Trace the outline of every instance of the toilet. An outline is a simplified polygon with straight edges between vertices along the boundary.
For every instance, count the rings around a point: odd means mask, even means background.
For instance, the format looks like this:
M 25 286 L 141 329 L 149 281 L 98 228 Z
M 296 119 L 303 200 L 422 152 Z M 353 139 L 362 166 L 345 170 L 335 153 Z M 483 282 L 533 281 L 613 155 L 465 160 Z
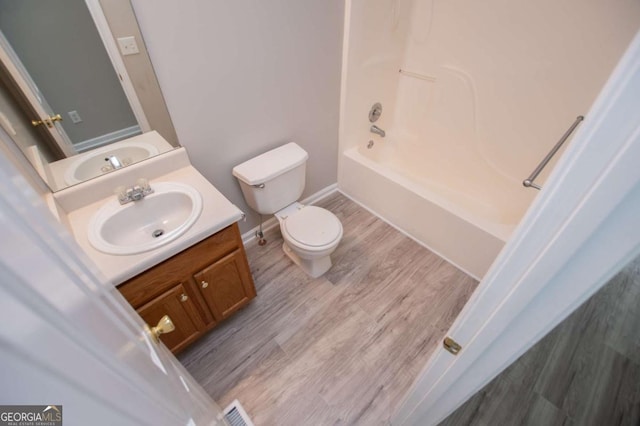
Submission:
M 295 143 L 291 142 L 253 158 L 233 168 L 233 174 L 239 181 L 245 200 L 252 209 L 261 214 L 274 214 L 278 220 L 284 241 L 283 249 L 287 256 L 309 275 L 315 278 L 324 274 L 332 265 L 330 256 L 339 244 L 343 234 L 343 228 L 339 219 L 332 213 L 325 209 L 315 206 L 306 206 L 297 202 L 304 190 L 306 166 L 308 153 Z

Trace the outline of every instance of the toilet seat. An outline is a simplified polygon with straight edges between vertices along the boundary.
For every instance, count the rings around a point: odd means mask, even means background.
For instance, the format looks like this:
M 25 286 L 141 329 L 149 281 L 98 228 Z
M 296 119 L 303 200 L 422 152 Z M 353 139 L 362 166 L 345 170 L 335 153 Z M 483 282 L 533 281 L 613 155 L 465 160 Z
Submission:
M 282 223 L 281 230 L 286 233 L 289 238 L 286 238 L 290 243 L 302 249 L 313 251 L 319 251 L 331 246 L 341 239 L 343 230 L 341 222 L 334 214 L 325 209 L 314 206 L 307 206 L 285 218 Z

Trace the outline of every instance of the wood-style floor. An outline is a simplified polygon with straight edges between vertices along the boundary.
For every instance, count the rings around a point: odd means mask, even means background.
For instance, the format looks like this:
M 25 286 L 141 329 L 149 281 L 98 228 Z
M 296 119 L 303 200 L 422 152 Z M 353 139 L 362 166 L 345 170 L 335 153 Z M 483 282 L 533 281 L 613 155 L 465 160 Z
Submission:
M 238 398 L 257 425 L 385 425 L 411 384 L 477 285 L 476 281 L 388 225 L 337 192 L 318 204 L 337 214 L 344 227 L 343 239 L 333 256 L 334 265 L 322 278 L 310 279 L 284 255 L 279 230 L 270 231 L 266 246 L 250 245 L 247 251 L 258 295 L 252 303 L 181 354 L 180 360 L 221 407 Z
M 444 421 L 439 426 L 492 425 L 520 425 L 543 426 L 567 425 L 578 426 L 640 425 L 640 257 L 626 267 L 569 317 Z

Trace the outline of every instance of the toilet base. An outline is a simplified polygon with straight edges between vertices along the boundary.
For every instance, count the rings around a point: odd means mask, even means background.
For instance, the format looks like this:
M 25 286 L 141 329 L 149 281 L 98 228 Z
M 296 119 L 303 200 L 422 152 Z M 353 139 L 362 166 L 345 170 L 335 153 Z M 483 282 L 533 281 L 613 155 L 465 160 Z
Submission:
M 307 274 L 314 278 L 318 278 L 330 269 L 332 265 L 330 254 L 323 257 L 312 259 L 304 259 L 297 255 L 285 242 L 283 245 L 283 250 L 287 256 Z

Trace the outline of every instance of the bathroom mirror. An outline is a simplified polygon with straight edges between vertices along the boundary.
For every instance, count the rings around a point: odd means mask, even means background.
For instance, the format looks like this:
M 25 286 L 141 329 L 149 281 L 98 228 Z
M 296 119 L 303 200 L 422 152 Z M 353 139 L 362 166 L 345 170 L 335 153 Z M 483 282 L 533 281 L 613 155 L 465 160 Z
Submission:
M 129 0 L 20 0 L 0 0 L 0 126 L 9 135 L 54 192 L 178 147 L 177 137 L 148 56 Z M 156 130 L 163 138 L 135 137 Z

